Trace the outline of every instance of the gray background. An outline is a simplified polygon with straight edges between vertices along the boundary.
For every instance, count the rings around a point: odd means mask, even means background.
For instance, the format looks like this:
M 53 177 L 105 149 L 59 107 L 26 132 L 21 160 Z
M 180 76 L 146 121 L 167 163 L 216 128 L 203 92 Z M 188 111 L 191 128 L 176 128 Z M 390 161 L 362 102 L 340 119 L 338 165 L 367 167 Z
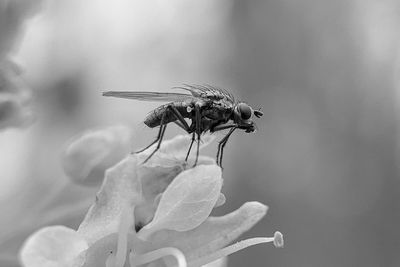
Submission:
M 227 88 L 254 107 L 261 107 L 265 116 L 257 120 L 259 130 L 256 134 L 235 133 L 227 145 L 224 163 L 224 192 L 227 198 L 226 205 L 215 210 L 215 214 L 224 214 L 237 208 L 246 201 L 257 200 L 271 207 L 266 217 L 243 237 L 272 236 L 275 230 L 281 231 L 285 238 L 285 249 L 276 249 L 270 245 L 253 247 L 230 256 L 230 266 L 399 266 L 400 232 L 398 156 L 399 68 L 399 5 L 397 1 L 350 0 L 328 1 L 261 1 L 136 1 L 49 1 L 42 5 L 37 16 L 27 22 L 24 33 L 14 53 L 16 58 L 25 66 L 25 79 L 35 94 L 34 108 L 37 118 L 32 126 L 23 130 L 0 131 L 0 184 L 1 235 L 0 252 L 12 260 L 22 241 L 34 229 L 18 232 L 18 223 L 37 216 L 29 211 L 41 198 L 66 180 L 59 163 L 59 155 L 63 145 L 70 137 L 84 130 L 119 123 L 131 126 L 135 133 L 134 149 L 151 141 L 156 132 L 145 128 L 140 120 L 158 104 L 113 100 L 101 97 L 101 92 L 107 90 L 149 90 L 166 91 L 185 82 L 213 84 Z M 93 195 L 96 190 L 70 186 L 59 194 L 58 205 Z M 82 215 L 57 222 L 75 228 L 82 219 Z M 171 126 L 166 133 L 170 137 L 181 131 Z M 215 144 L 206 151 L 213 156 L 217 148 Z

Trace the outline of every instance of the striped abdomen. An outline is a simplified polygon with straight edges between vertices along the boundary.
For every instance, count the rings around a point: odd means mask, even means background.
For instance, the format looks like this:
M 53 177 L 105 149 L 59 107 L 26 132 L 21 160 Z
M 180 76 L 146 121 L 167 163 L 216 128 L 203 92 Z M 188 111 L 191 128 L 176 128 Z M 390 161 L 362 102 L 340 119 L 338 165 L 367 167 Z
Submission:
M 153 128 L 159 126 L 161 122 L 162 117 L 165 116 L 164 119 L 164 124 L 165 124 L 176 121 L 177 119 L 175 115 L 171 109 L 169 107 L 170 105 L 174 105 L 174 106 L 180 113 L 184 118 L 190 118 L 192 117 L 190 112 L 187 111 L 188 103 L 184 102 L 180 102 L 178 103 L 171 103 L 165 104 L 155 109 L 145 118 L 144 122 L 148 127 Z

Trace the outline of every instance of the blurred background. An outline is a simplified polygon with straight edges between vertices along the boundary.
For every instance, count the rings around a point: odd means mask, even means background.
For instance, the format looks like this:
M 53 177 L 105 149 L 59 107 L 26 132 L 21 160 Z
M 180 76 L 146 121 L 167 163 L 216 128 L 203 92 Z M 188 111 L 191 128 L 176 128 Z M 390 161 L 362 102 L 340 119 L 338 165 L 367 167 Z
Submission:
M 146 129 L 141 120 L 158 104 L 101 97 L 101 92 L 109 90 L 140 90 L 165 92 L 184 83 L 211 84 L 226 88 L 255 108 L 261 107 L 265 115 L 256 121 L 259 129 L 255 134 L 235 133 L 226 147 L 224 162 L 224 191 L 227 203 L 214 211 L 218 215 L 232 211 L 247 201 L 256 200 L 266 204 L 270 209 L 266 217 L 243 237 L 272 236 L 275 230 L 281 231 L 285 238 L 285 249 L 276 249 L 271 246 L 256 246 L 232 255 L 228 266 L 400 266 L 400 232 L 399 122 L 400 94 L 400 3 L 395 0 L 290 1 L 286 0 L 156 1 L 106 0 L 18 1 L 0 0 L 0 59 L 11 58 L 23 67 L 16 87 L 30 100 L 18 102 L 18 107 L 30 109 L 29 120 L 20 114 L 0 130 L 0 250 L 1 266 L 14 266 L 18 249 L 27 235 L 41 226 L 34 223 L 41 205 L 48 196 L 57 195 L 57 202 L 45 208 L 61 210 L 81 199 L 91 201 L 97 189 L 70 185 L 63 187 L 68 181 L 61 167 L 60 154 L 66 142 L 73 136 L 89 129 L 118 124 L 128 125 L 134 132 L 133 150 L 148 144 L 156 134 L 156 130 Z M 47 218 L 50 224 L 61 223 L 76 229 L 82 219 L 88 201 L 75 216 Z M 168 128 L 167 136 L 171 137 L 181 131 L 174 126 Z M 0 120 L 10 111 L 1 105 Z M 216 143 L 206 153 L 215 156 Z

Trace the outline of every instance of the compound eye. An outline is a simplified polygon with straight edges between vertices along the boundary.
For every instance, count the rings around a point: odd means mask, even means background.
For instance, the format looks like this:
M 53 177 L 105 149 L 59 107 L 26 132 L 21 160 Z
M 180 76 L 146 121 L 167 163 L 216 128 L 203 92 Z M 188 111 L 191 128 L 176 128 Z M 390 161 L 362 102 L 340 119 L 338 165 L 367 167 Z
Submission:
M 239 103 L 238 109 L 240 113 L 241 119 L 246 120 L 247 120 L 251 117 L 252 113 L 252 111 L 250 107 L 246 104 L 245 103 L 241 103 L 240 105 Z

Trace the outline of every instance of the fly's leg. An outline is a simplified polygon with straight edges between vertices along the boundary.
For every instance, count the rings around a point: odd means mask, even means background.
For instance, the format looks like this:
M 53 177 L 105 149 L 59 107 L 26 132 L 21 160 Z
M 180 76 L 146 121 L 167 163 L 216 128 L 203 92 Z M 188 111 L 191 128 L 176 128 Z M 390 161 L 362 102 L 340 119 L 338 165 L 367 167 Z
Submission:
M 182 123 L 178 121 L 174 121 L 175 124 L 186 131 L 186 129 Z
M 222 162 L 224 150 L 224 148 L 229 138 L 226 138 L 225 142 L 223 143 L 222 143 L 220 151 L 221 151 L 220 153 L 220 157 L 219 162 L 221 169 L 222 167 Z
M 195 132 L 193 132 L 192 135 L 192 137 L 190 145 L 186 156 L 185 161 L 187 162 L 191 149 L 193 144 L 195 140 Z
M 239 128 L 239 125 L 237 124 L 225 124 L 221 125 L 217 125 L 216 127 L 212 128 L 212 132 L 211 130 L 212 133 L 227 129 L 232 128 Z
M 191 128 L 190 127 L 184 119 L 184 118 L 178 110 L 173 106 L 171 106 L 171 109 L 174 114 L 178 120 L 179 121 L 175 121 L 175 123 L 189 133 L 191 132 Z M 193 144 L 195 139 L 195 133 L 193 132 L 192 134 L 192 138 L 187 154 L 185 158 L 185 161 L 187 161 Z
M 221 166 L 222 164 L 222 154 L 221 156 L 219 155 L 224 153 L 221 153 L 227 141 L 227 140 L 232 133 L 230 132 L 228 132 L 228 134 L 219 142 L 216 159 L 216 163 Z M 237 124 L 226 124 L 222 125 L 218 125 L 212 129 L 212 132 L 216 132 L 227 129 L 232 129 L 229 131 L 232 131 L 239 127 L 239 125 Z
M 164 136 L 167 124 L 163 124 L 163 118 L 162 120 L 162 124 L 161 124 L 159 133 L 158 142 L 156 149 L 148 156 L 142 164 L 146 163 L 159 149 L 161 145 L 162 140 Z M 165 113 L 163 116 L 164 119 L 165 115 Z
M 178 120 L 176 123 L 186 131 L 189 133 L 190 128 L 188 124 L 185 120 L 181 113 L 179 111 L 175 106 L 172 105 L 167 108 L 170 109 Z
M 159 133 L 157 139 L 148 146 L 145 148 L 136 153 L 141 152 L 145 150 L 150 147 L 157 142 L 158 142 L 158 144 L 156 148 L 147 158 L 143 163 L 146 163 L 159 149 L 161 145 L 162 140 L 164 136 L 167 125 L 168 124 L 164 124 L 167 112 L 165 112 L 162 116 L 160 124 L 160 128 Z M 167 111 L 172 111 L 172 112 L 178 120 L 177 124 L 187 131 L 188 133 L 190 128 L 186 121 L 185 122 L 184 118 L 176 108 L 175 106 L 171 105 L 167 107 Z
M 194 168 L 197 164 L 199 155 L 200 144 L 201 126 L 201 120 L 200 107 L 197 105 L 195 105 L 195 122 L 197 138 L 197 146 L 196 157 L 195 162 L 193 166 Z M 194 138 L 194 135 L 193 136 Z
M 142 164 L 146 163 L 159 149 L 161 145 L 162 140 L 165 133 L 166 127 L 168 125 L 164 124 L 164 123 L 166 116 L 167 112 L 164 112 L 161 119 L 160 125 L 160 129 L 156 140 L 143 150 L 140 151 L 142 151 L 146 150 L 148 148 L 157 142 L 158 142 L 156 149 L 148 156 Z
M 226 144 L 228 140 L 231 135 L 237 128 L 235 125 L 234 127 L 232 127 L 226 136 L 219 142 L 216 160 L 218 165 L 222 168 L 223 151 Z
M 161 123 L 157 138 L 154 141 L 144 148 L 140 150 L 133 152 L 136 154 L 140 153 L 146 150 L 159 141 L 161 137 L 163 125 Z
M 192 132 L 192 138 L 187 154 L 185 158 L 185 162 L 187 162 L 191 149 L 195 139 L 195 132 Z M 186 129 L 183 124 L 178 121 L 175 121 L 175 125 L 176 124 L 180 127 L 185 130 L 189 133 L 190 133 L 190 129 Z

